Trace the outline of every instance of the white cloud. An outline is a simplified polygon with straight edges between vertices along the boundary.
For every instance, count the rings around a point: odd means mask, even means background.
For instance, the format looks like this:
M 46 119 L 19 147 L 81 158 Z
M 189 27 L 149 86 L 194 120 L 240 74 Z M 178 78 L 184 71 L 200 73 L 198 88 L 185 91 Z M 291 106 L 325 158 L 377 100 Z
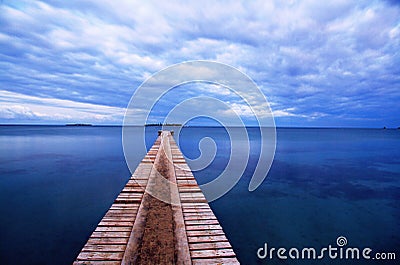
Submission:
M 55 122 L 61 122 L 65 121 L 72 122 L 85 122 L 121 124 L 125 109 L 101 105 L 91 104 L 51 98 L 43 98 L 5 91 L 0 91 L 0 119 L 13 119 L 18 122 L 20 120 L 43 120 Z

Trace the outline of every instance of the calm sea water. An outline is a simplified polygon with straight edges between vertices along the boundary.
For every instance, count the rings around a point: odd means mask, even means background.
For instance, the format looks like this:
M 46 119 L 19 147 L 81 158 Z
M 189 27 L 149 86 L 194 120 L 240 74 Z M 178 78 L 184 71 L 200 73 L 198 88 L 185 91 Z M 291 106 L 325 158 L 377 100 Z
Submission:
M 313 264 L 309 261 L 266 259 L 257 258 L 257 250 L 266 243 L 271 247 L 300 248 L 313 247 L 318 250 L 329 245 L 336 246 L 336 237 L 345 236 L 350 247 L 369 247 L 375 252 L 397 252 L 397 262 L 339 260 L 333 261 L 325 259 L 314 264 L 398 264 L 400 256 L 400 130 L 348 129 L 277 129 L 277 148 L 274 162 L 267 178 L 255 192 L 247 192 L 250 178 L 258 159 L 260 137 L 257 129 L 249 128 L 251 151 L 247 169 L 238 184 L 227 194 L 211 204 L 242 264 Z M 130 174 L 123 156 L 120 127 L 6 126 L 0 126 L 0 264 L 71 264 L 93 230 L 129 178 Z M 230 150 L 228 135 L 223 128 L 183 128 L 179 140 L 179 144 L 184 154 L 192 159 L 200 155 L 198 146 L 199 140 L 206 136 L 213 138 L 218 149 L 217 156 L 208 168 L 194 173 L 199 183 L 205 183 L 222 172 L 228 161 Z M 146 141 L 149 148 L 157 136 L 157 127 L 148 127 Z M 144 154 L 138 151 L 136 161 L 140 162 Z

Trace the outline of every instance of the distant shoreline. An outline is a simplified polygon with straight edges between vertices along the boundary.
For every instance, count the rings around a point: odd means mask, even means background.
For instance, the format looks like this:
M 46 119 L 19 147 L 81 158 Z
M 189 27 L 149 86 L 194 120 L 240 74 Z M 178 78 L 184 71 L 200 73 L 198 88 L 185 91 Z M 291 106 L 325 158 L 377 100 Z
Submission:
M 97 124 L 99 125 L 91 124 L 0 124 L 0 126 L 4 127 L 21 126 L 35 126 L 40 127 L 38 126 L 47 127 L 120 127 L 124 127 L 123 125 L 114 125 L 108 124 L 103 125 Z M 400 127 L 385 127 L 387 128 L 379 127 L 297 127 L 277 126 L 276 129 L 351 129 L 382 130 L 400 130 Z M 167 124 L 169 125 L 125 125 L 125 127 L 160 127 L 166 126 L 171 127 L 194 128 L 224 128 L 223 126 L 219 126 L 197 125 L 184 125 L 186 126 L 178 125 L 173 125 Z M 241 128 L 241 126 L 226 126 L 229 128 Z M 247 128 L 258 128 L 258 126 L 244 126 Z M 272 128 L 270 127 L 261 127 L 264 128 Z
M 173 123 L 169 124 L 169 123 L 164 124 L 158 123 L 150 123 L 152 124 L 147 124 L 143 125 L 146 127 L 155 126 L 171 126 L 182 127 L 182 124 L 175 124 Z M 185 127 L 184 125 L 183 127 Z
M 80 123 L 75 123 L 73 124 L 65 124 L 65 126 L 76 126 L 80 127 L 85 126 L 94 126 L 92 124 Z

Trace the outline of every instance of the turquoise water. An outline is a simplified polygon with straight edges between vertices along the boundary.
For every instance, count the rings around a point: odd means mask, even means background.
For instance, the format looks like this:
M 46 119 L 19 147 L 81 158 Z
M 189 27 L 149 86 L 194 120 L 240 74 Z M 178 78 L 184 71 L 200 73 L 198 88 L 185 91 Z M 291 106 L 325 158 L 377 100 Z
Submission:
M 350 129 L 296 129 L 282 128 L 277 130 L 277 148 L 274 162 L 268 176 L 262 185 L 254 192 L 247 191 L 250 178 L 257 162 L 260 138 L 257 128 L 249 128 L 251 151 L 247 169 L 240 181 L 229 193 L 211 204 L 242 264 L 398 264 L 400 254 L 400 130 Z M 0 126 L 0 264 L 71 264 L 87 239 L 122 188 L 130 175 L 123 156 L 120 127 L 8 126 Z M 316 262 L 295 260 L 261 259 L 257 258 L 257 250 L 266 243 L 272 247 L 298 248 L 313 247 L 317 249 L 336 244 L 337 236 L 346 236 L 349 246 L 362 248 L 369 247 L 375 252 L 397 252 L 397 262 L 369 260 L 325 260 Z M 206 136 L 213 138 L 218 149 L 217 156 L 208 168 L 194 173 L 199 183 L 206 183 L 222 172 L 228 161 L 230 149 L 227 132 L 222 128 L 184 128 L 181 134 L 179 144 L 184 154 L 192 159 L 200 154 L 198 147 L 199 140 Z M 146 141 L 149 148 L 156 137 L 158 128 L 149 126 Z M 136 159 L 138 164 L 144 155 L 138 151 Z

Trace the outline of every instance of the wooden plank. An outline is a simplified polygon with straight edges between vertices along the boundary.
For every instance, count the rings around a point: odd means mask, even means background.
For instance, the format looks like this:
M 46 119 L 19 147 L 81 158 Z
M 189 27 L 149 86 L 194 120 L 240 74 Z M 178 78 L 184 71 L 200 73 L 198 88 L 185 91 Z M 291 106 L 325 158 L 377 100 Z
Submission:
M 129 182 L 134 183 L 139 180 L 143 180 L 147 181 L 150 174 L 152 167 L 153 169 L 153 164 L 140 164 L 140 166 L 136 172 L 132 175 L 129 181 Z
M 139 178 L 140 179 L 144 179 L 148 178 L 149 173 L 153 167 L 153 164 L 139 164 L 139 166 L 134 173 L 133 175 L 132 173 L 131 179 Z
M 142 200 L 138 198 L 137 199 L 133 198 L 117 198 L 115 202 L 122 202 L 126 203 L 139 202 Z
M 129 265 L 137 259 L 137 254 L 144 232 L 146 219 L 149 208 L 145 206 L 149 200 L 150 195 L 145 192 L 142 203 L 140 205 L 130 236 L 127 242 L 126 250 L 122 259 L 121 265 Z
M 206 210 L 208 211 L 203 211 L 197 210 L 199 211 L 185 212 L 184 211 L 184 216 L 190 217 L 194 217 L 198 216 L 203 217 L 209 216 L 211 217 L 215 217 L 214 213 L 210 211 Z
M 198 220 L 217 220 L 217 218 L 213 215 L 188 215 L 190 216 L 185 216 L 185 220 L 187 221 Z
M 195 193 L 181 193 L 180 196 L 181 199 L 187 198 L 192 199 L 204 199 L 205 201 L 205 196 L 203 194 Z
M 133 221 L 120 221 L 122 222 L 114 221 L 103 221 L 103 220 L 97 225 L 100 226 L 104 226 L 111 227 L 115 226 L 132 227 L 133 225 Z
M 185 219 L 185 224 L 188 225 L 204 224 L 205 225 L 216 225 L 220 223 L 216 220 L 190 220 L 186 221 Z
M 106 213 L 105 217 L 119 217 L 132 218 L 134 219 L 136 215 L 136 212 L 125 212 L 127 213 L 121 212 L 123 213 Z
M 228 242 L 227 238 L 223 235 L 218 235 L 220 236 L 198 236 L 192 237 L 188 236 L 189 245 L 191 243 L 195 243 L 206 242 L 204 243 L 211 242 Z
M 197 203 L 182 203 L 182 207 L 184 208 L 188 207 L 197 208 L 209 208 L 211 207 L 207 204 L 209 203 L 203 202 L 199 202 Z
M 192 259 L 192 264 L 195 265 L 203 265 L 216 264 L 231 265 L 235 265 L 239 264 L 239 263 L 237 259 L 232 257 L 233 258 L 217 258 L 199 259 Z
M 212 210 L 210 209 L 197 209 L 189 208 L 185 208 L 184 210 L 183 208 L 183 213 L 186 214 L 190 215 L 191 214 L 214 214 Z
M 138 208 L 140 204 L 141 203 L 115 203 L 111 205 L 110 209 L 117 208 L 130 209 L 128 208 L 134 209 L 138 209 Z
M 127 184 L 126 182 L 125 188 L 129 188 L 136 189 L 134 188 L 140 189 L 144 188 L 143 187 L 137 183 L 132 179 L 130 181 L 129 180 Z
M 131 177 L 129 181 L 127 182 L 134 183 L 138 181 L 141 180 L 147 181 L 149 177 L 151 171 L 154 166 L 152 165 L 154 164 L 140 164 L 139 168 L 135 172 Z
M 187 232 L 187 236 L 212 236 L 225 235 L 222 229 L 218 229 L 214 230 L 201 230 L 185 231 Z
M 184 216 L 213 216 L 215 217 L 214 213 L 212 211 L 205 209 L 201 209 L 199 210 L 189 211 L 185 211 L 184 214 Z
M 108 237 L 104 238 L 100 238 L 90 237 L 87 243 L 88 244 L 93 244 L 91 245 L 100 244 L 102 245 L 107 244 L 112 244 L 110 245 L 121 244 L 126 245 L 128 241 L 128 238 L 123 237 L 121 238 L 112 238 Z
M 182 193 L 194 193 L 201 192 L 201 189 L 189 188 L 179 188 L 179 192 Z
M 118 217 L 114 216 L 115 217 L 109 216 L 111 217 L 105 217 L 100 221 L 103 222 L 133 222 L 134 220 L 134 218 L 128 217 L 122 217 L 116 216 Z
M 178 185 L 179 189 L 185 188 L 190 189 L 192 189 L 198 187 L 198 186 L 197 184 L 183 183 L 179 183 L 178 181 Z
M 128 208 L 124 209 L 111 209 L 106 212 L 109 214 L 127 214 L 125 213 L 133 214 L 137 212 L 137 209 L 133 208 Z
M 127 183 L 126 183 L 124 188 L 140 189 L 145 188 L 140 185 L 141 184 L 136 183 L 135 178 L 136 177 L 132 176 Z
M 205 200 L 205 196 L 203 194 L 189 193 L 184 193 L 180 194 L 181 201 L 183 199 L 194 199 Z
M 121 193 L 117 198 L 117 200 L 129 199 L 133 199 L 132 200 L 140 202 L 142 198 L 143 195 L 141 194 L 136 195 L 131 193 Z
M 144 187 L 147 185 L 147 180 L 135 179 L 129 181 L 131 181 L 131 183 L 137 184 Z
M 213 242 L 211 243 L 195 243 L 189 244 L 190 251 L 191 250 L 200 250 L 217 249 L 224 249 L 231 248 L 231 246 L 229 242 Z
M 127 218 L 131 218 L 131 220 L 135 218 L 136 214 L 137 213 L 106 213 L 106 216 L 104 217 L 116 217 Z
M 181 205 L 172 205 L 173 214 L 173 218 L 175 223 L 174 230 L 175 243 L 176 259 L 177 264 L 191 264 L 191 259 L 188 241 L 186 232 L 184 219 Z M 168 166 L 169 176 L 170 181 L 177 183 L 175 172 L 173 165 L 169 164 Z M 164 148 L 166 156 L 170 159 L 172 158 L 171 149 L 170 150 L 171 142 L 174 143 L 172 137 L 168 137 L 168 145 Z M 177 186 L 171 186 L 171 198 L 177 198 L 179 201 L 179 191 Z
M 114 201 L 113 206 L 117 206 L 116 207 L 120 206 L 124 206 L 127 205 L 125 206 L 134 205 L 140 205 L 140 201 L 134 201 L 130 202 L 124 201 Z
M 177 182 L 178 184 L 191 185 L 189 184 L 193 185 L 197 185 L 197 182 L 194 180 L 182 180 L 178 179 Z
M 143 194 L 144 192 L 144 187 L 139 186 L 137 187 L 128 186 L 124 188 L 121 192 L 122 193 L 132 193 Z
M 213 219 L 217 219 L 213 213 L 207 212 L 203 213 L 195 212 L 188 212 L 190 213 L 185 212 L 184 214 L 185 220 L 192 220 Z
M 207 212 L 211 212 L 213 211 L 209 208 L 203 207 L 184 207 L 182 208 L 184 213 L 198 213 Z
M 139 196 L 143 196 L 144 191 L 139 188 L 135 187 L 129 187 L 129 189 L 123 190 L 121 191 L 119 195 L 123 195 L 127 196 L 125 195 Z
M 223 249 L 205 250 L 196 250 L 190 251 L 191 253 L 191 257 L 194 258 L 209 258 L 228 257 L 234 257 L 236 256 L 232 249 L 228 248 L 230 249 Z
M 126 187 L 120 192 L 123 193 L 128 193 L 143 194 L 144 192 L 144 187 Z
M 142 195 L 138 196 L 130 195 L 121 195 L 117 197 L 116 200 L 117 201 L 131 200 L 131 203 L 135 203 L 135 201 L 138 205 L 141 201 L 142 197 Z
M 140 179 L 148 179 L 148 177 L 150 173 L 152 168 L 154 167 L 153 164 L 140 164 L 136 171 L 135 171 L 133 175 L 132 173 L 131 180 Z
M 190 197 L 197 196 L 204 197 L 203 192 L 202 194 L 201 190 L 191 188 L 187 190 L 189 190 L 189 192 L 185 192 L 181 190 L 186 188 L 180 188 L 180 196 L 192 196 Z M 195 191 L 196 190 L 198 191 Z
M 120 193 L 117 198 L 136 198 L 141 199 L 143 195 L 142 193 Z
M 186 231 L 204 230 L 223 229 L 222 228 L 219 224 L 217 225 L 187 225 L 186 227 Z
M 72 264 L 75 265 L 120 265 L 121 263 L 121 261 L 103 260 L 99 261 L 93 260 L 85 260 L 81 261 L 76 261 Z
M 211 208 L 207 205 L 208 206 L 199 206 L 201 205 L 197 206 L 183 205 L 182 206 L 183 211 L 198 211 L 203 212 L 208 211 L 212 212 Z
M 182 208 L 184 213 L 207 213 L 211 212 L 213 213 L 211 209 L 210 208 L 202 207 L 184 207 Z
M 96 231 L 92 233 L 92 237 L 103 238 L 109 237 L 110 238 L 116 238 L 129 237 L 131 232 L 96 232 Z
M 194 177 L 190 176 L 180 176 L 176 178 L 178 181 L 186 181 L 184 180 L 191 181 L 195 181 Z M 193 189 L 197 187 L 192 187 Z
M 181 198 L 181 202 L 184 203 L 189 203 L 204 202 L 208 202 L 204 199 L 195 199 L 185 198 Z
M 129 232 L 131 231 L 131 227 L 121 226 L 98 226 L 95 230 L 95 232 Z
M 119 202 L 114 202 L 114 203 L 110 208 L 110 210 L 120 210 L 129 209 L 133 209 L 137 210 L 139 207 L 140 203 L 136 202 L 127 203 Z
M 137 211 L 139 204 L 113 204 L 110 208 L 110 210 L 118 210 L 133 209 Z
M 125 213 L 121 212 L 123 213 L 108 213 L 108 211 L 104 217 L 102 218 L 129 218 L 131 219 L 127 221 L 132 221 L 134 220 L 137 213 L 138 212 L 134 212 L 128 213 L 130 212 Z
M 185 197 L 187 198 L 183 197 L 185 198 L 180 198 L 181 202 L 184 203 L 194 203 L 203 202 L 207 202 L 205 198 L 193 198 Z
M 83 251 L 78 255 L 77 259 L 78 261 L 81 260 L 94 260 L 103 261 L 111 260 L 118 261 L 122 260 L 122 259 L 124 252 L 87 252 Z
M 124 245 L 119 244 L 119 245 L 106 244 L 100 245 L 102 244 L 87 244 L 83 247 L 82 251 L 87 252 L 121 252 L 125 251 L 126 246 Z

